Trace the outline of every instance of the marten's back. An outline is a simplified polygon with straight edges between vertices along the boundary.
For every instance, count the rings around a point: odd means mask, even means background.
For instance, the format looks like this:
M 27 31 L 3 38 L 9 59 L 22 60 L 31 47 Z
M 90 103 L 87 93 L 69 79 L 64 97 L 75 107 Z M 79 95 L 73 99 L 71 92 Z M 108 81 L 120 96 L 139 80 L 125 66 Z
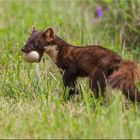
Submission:
M 73 49 L 73 54 L 72 52 L 75 62 L 76 60 L 77 67 L 81 70 L 82 70 L 89 75 L 93 70 L 94 69 L 96 69 L 104 71 L 108 69 L 113 69 L 113 68 L 115 69 L 119 64 L 122 60 L 120 56 L 116 53 L 108 49 L 104 48 L 100 46 L 89 46 L 85 47 L 78 47 Z

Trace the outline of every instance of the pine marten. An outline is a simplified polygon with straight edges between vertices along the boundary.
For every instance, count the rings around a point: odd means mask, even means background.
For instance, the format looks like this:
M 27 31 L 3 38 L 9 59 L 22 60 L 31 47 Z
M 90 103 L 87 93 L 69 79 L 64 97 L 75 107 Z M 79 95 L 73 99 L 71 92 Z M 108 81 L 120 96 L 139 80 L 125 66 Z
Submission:
M 89 77 L 90 83 L 89 87 L 91 88 L 96 98 L 100 97 L 99 96 L 99 90 L 104 96 L 104 94 L 107 82 L 112 88 L 116 88 L 122 90 L 123 93 L 129 98 L 133 101 L 135 101 L 140 102 L 140 93 L 137 88 L 136 84 L 140 79 L 140 72 L 136 63 L 132 61 L 123 60 L 118 54 L 110 50 L 98 45 L 92 45 L 83 47 L 75 46 L 69 44 L 55 34 L 53 29 L 52 28 L 48 28 L 44 31 L 38 31 L 34 28 L 33 27 L 31 35 L 22 49 L 23 53 L 28 53 L 34 50 L 38 52 L 39 54 L 39 59 L 38 61 L 39 63 L 44 53 L 47 53 L 51 58 L 57 66 L 57 67 L 62 69 L 63 71 L 63 78 L 64 86 L 69 88 L 70 89 L 69 94 L 72 95 L 75 93 L 76 81 L 78 77 Z

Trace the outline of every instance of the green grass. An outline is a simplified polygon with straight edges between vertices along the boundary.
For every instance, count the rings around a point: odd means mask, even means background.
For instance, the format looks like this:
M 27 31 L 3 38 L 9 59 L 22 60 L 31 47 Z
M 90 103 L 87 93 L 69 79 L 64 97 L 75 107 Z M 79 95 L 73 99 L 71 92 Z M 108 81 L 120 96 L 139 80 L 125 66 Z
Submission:
M 27 32 L 31 29 L 32 25 L 37 26 L 41 31 L 47 27 L 53 27 L 59 36 L 60 36 L 70 43 L 76 45 L 99 44 L 111 49 L 122 55 L 123 58 L 133 59 L 134 55 L 129 53 L 124 49 L 123 52 L 119 42 L 120 42 L 118 35 L 114 40 L 110 40 L 108 24 L 105 24 L 106 19 L 97 24 L 93 24 L 94 14 L 94 8 L 97 2 L 91 1 L 78 1 L 80 0 L 64 1 L 55 0 L 51 1 L 8 1 L 0 1 L 0 18 L 1 16 L 0 25 L 0 138 L 140 138 L 140 106 L 125 99 L 125 97 L 121 95 L 120 91 L 114 91 L 108 89 L 106 98 L 96 100 L 90 96 L 91 92 L 88 88 L 88 84 L 86 79 L 80 80 L 81 94 L 74 97 L 70 100 L 65 100 L 64 95 L 64 88 L 61 77 L 56 66 L 51 61 L 47 56 L 44 56 L 40 64 L 29 64 L 24 61 L 22 57 L 21 49 L 29 36 Z

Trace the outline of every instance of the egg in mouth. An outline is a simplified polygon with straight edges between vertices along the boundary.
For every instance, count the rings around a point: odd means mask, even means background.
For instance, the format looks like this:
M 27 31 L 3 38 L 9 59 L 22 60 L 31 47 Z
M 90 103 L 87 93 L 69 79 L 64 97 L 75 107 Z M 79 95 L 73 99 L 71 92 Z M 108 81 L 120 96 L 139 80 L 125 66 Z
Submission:
M 32 51 L 28 53 L 23 53 L 23 56 L 25 60 L 26 61 L 30 63 L 38 62 L 39 58 L 39 53 L 36 51 Z

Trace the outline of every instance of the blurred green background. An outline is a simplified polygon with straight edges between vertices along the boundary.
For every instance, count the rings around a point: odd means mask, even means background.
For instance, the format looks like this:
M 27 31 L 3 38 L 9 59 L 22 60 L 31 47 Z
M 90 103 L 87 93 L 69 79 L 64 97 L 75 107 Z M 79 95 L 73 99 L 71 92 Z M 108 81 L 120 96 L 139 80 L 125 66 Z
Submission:
M 28 64 L 23 59 L 21 49 L 29 36 L 32 26 L 35 25 L 39 30 L 43 30 L 48 27 L 53 27 L 57 35 L 58 35 L 68 42 L 74 45 L 81 45 L 98 44 L 110 49 L 118 53 L 125 59 L 131 59 L 139 62 L 140 58 L 140 37 L 140 0 L 116 0 L 64 0 L 35 0 L 17 0 L 1 0 L 0 3 L 0 133 L 0 138 L 107 138 L 140 138 L 140 116 L 139 105 L 136 104 L 129 101 L 123 96 L 122 96 L 120 91 L 107 90 L 107 98 L 96 100 L 90 96 L 91 92 L 88 87 L 88 81 L 85 79 L 80 81 L 81 94 L 74 97 L 67 102 L 64 97 L 64 89 L 61 77 L 57 68 L 51 61 L 48 56 L 44 56 L 42 61 L 38 64 Z

